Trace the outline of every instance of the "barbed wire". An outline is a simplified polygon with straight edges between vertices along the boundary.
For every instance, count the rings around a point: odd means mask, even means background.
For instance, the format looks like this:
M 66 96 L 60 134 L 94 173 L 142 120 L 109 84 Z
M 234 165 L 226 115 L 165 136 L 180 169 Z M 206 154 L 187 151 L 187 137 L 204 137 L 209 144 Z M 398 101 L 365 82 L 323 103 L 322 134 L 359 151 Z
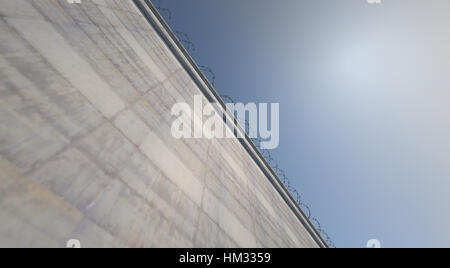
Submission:
M 199 65 L 199 67 L 203 73 L 209 73 L 210 77 L 210 81 L 213 86 L 215 86 L 216 78 L 215 72 L 209 67 L 203 65 Z
M 151 0 L 156 8 L 161 12 L 166 13 L 167 17 L 166 18 L 168 24 L 171 24 L 172 20 L 172 12 L 167 8 L 161 6 L 161 0 Z
M 186 33 L 176 30 L 172 31 L 176 34 L 180 42 L 181 42 L 184 44 L 186 49 L 192 53 L 194 53 L 196 50 L 195 44 L 192 42 L 191 41 L 189 37 Z
M 337 247 L 330 237 L 322 227 L 321 223 L 316 218 L 312 216 L 311 207 L 303 201 L 300 192 L 292 186 L 291 181 L 283 169 L 281 169 L 279 165 L 270 152 L 270 150 L 262 149 L 261 144 L 263 139 L 259 137 L 255 138 L 250 138 L 254 144 L 263 156 L 267 162 L 271 167 L 275 173 L 285 186 L 296 202 L 316 229 L 321 235 L 329 247 Z M 251 127 L 248 120 L 245 120 L 245 122 L 238 122 L 244 129 L 248 133 L 252 132 L 250 130 Z M 233 98 L 227 95 L 221 95 L 222 99 L 234 104 L 236 103 Z
M 312 216 L 312 212 L 310 206 L 304 202 L 301 194 L 293 186 L 290 179 L 286 174 L 286 173 L 279 165 L 271 153 L 270 150 L 264 149 L 261 146 L 263 139 L 259 137 L 250 139 L 263 156 L 269 165 L 281 181 L 292 196 L 297 204 L 325 241 L 329 247 L 333 248 L 337 247 L 328 234 L 323 228 L 319 220 Z M 195 52 L 196 50 L 195 44 L 192 42 L 187 34 L 178 30 L 174 30 L 174 32 L 182 43 L 186 46 L 186 49 Z M 211 83 L 215 88 L 216 79 L 216 75 L 212 68 L 203 65 L 199 65 L 200 70 L 204 73 L 209 73 Z M 170 23 L 172 18 L 172 12 L 168 9 L 161 6 L 161 0 L 155 0 L 156 5 L 155 6 L 158 10 L 167 13 L 169 18 L 168 22 Z M 251 127 L 248 120 L 244 119 L 244 122 L 240 122 L 236 119 L 246 133 L 250 133 Z M 236 104 L 233 98 L 227 95 L 220 95 L 224 102 Z

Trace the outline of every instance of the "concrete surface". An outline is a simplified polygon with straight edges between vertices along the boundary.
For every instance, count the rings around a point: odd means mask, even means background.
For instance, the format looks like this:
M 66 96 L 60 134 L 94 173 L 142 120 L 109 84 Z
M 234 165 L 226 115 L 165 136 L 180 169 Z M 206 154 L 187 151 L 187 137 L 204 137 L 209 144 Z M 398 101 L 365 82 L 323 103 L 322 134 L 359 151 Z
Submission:
M 202 93 L 172 52 L 131 0 L 82 0 L 82 4 L 69 4 L 67 0 L 0 0 L 0 247 L 64 247 L 69 239 L 78 239 L 84 247 L 321 247 L 269 181 L 266 176 L 237 139 L 210 140 L 206 139 L 176 140 L 169 134 L 173 119 L 170 112 L 172 105 L 181 101 L 193 104 L 193 95 Z

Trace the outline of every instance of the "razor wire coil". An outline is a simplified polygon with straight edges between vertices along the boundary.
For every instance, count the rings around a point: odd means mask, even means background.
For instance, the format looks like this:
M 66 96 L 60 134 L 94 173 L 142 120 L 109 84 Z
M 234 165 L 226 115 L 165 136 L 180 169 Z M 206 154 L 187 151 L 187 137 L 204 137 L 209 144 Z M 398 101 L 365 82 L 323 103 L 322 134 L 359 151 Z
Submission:
M 312 212 L 310 206 L 304 202 L 301 194 L 293 187 L 290 179 L 286 174 L 286 173 L 279 165 L 268 149 L 262 149 L 261 144 L 263 140 L 259 137 L 257 138 L 251 138 L 253 143 L 277 176 L 284 185 L 287 190 L 292 196 L 294 200 L 317 231 L 322 237 L 328 246 L 332 248 L 336 248 L 336 245 L 326 231 L 322 227 L 322 225 L 318 219 L 312 216 Z M 196 45 L 191 41 L 188 34 L 174 29 L 174 33 L 182 44 L 185 46 L 185 49 L 191 52 L 196 52 Z M 199 65 L 200 70 L 207 76 L 212 86 L 215 87 L 216 79 L 216 75 L 212 68 L 203 65 Z M 162 13 L 167 14 L 167 21 L 170 25 L 172 21 L 172 12 L 167 8 L 161 6 L 161 0 L 152 0 L 156 9 Z M 244 131 L 250 131 L 250 125 L 247 119 L 245 122 L 238 122 L 244 129 Z M 227 95 L 219 95 L 226 102 L 236 104 L 233 98 Z

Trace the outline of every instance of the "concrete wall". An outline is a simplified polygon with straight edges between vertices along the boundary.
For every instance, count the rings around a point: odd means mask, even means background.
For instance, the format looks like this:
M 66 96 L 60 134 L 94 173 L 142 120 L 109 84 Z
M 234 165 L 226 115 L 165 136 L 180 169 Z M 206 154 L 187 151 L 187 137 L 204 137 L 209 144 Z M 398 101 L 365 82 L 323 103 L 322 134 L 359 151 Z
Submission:
M 84 247 L 318 247 L 317 243 L 262 171 L 237 139 L 210 140 L 204 139 L 176 140 L 170 134 L 172 105 L 181 101 L 193 104 L 193 96 L 202 92 L 131 0 L 82 0 L 82 4 L 68 4 L 68 0 L 0 0 L 0 247 L 64 247 L 68 239 L 79 239 Z

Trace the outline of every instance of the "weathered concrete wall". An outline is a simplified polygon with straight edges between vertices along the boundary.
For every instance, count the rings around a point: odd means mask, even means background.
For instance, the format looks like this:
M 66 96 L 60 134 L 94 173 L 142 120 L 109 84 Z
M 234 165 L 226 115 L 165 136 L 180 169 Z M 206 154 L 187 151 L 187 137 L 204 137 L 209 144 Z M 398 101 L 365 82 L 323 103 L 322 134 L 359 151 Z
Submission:
M 218 140 L 197 139 L 177 140 L 170 135 L 172 105 L 180 101 L 192 103 L 194 94 L 201 94 L 199 89 L 131 0 L 82 0 L 82 4 L 68 4 L 68 0 L 0 0 L 0 247 L 62 247 L 71 238 L 80 240 L 83 247 L 314 247 L 318 246 L 286 203 L 236 139 Z

